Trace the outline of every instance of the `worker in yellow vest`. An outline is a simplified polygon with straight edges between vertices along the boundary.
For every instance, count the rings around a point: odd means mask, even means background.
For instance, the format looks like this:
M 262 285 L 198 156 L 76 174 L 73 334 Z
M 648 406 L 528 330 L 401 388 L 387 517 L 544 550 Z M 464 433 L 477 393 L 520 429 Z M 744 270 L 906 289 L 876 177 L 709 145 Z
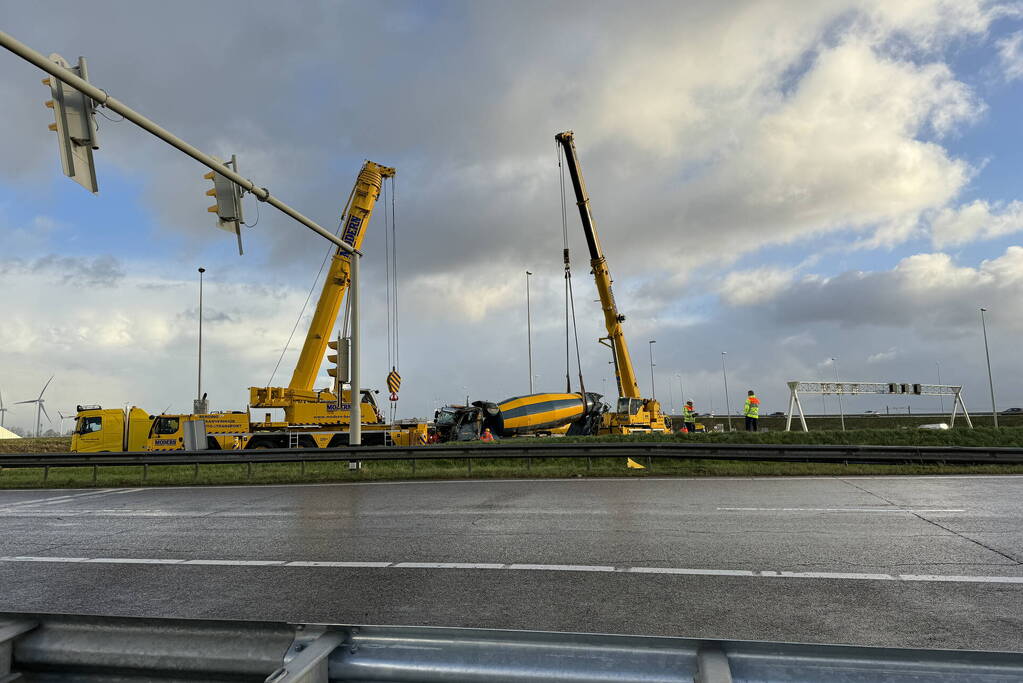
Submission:
M 744 406 L 745 424 L 746 431 L 750 432 L 754 432 L 758 431 L 758 423 L 760 402 L 753 390 L 749 390 L 747 399 Z
M 686 401 L 683 411 L 683 420 L 686 430 L 690 433 L 694 433 L 696 428 L 695 421 L 695 413 L 693 400 Z

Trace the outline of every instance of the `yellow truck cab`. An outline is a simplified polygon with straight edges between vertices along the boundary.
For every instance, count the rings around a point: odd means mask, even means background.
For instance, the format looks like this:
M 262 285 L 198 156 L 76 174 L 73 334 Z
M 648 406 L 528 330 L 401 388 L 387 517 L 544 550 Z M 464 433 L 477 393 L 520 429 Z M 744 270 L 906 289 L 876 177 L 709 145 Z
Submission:
M 128 410 L 112 409 L 104 409 L 98 405 L 78 406 L 75 430 L 72 436 L 71 452 L 91 453 L 104 452 L 142 451 L 146 449 L 146 444 L 153 418 L 140 408 L 133 406 Z

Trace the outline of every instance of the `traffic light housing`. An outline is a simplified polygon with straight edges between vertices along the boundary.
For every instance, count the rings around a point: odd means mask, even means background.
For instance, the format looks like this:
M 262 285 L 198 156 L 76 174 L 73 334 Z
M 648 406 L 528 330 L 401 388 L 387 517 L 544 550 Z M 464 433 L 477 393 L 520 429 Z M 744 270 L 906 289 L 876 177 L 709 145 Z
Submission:
M 208 212 L 217 214 L 218 220 L 216 227 L 235 234 L 238 240 L 239 254 L 243 254 L 240 228 L 244 221 L 242 205 L 242 188 L 223 175 L 215 171 L 211 171 L 204 175 L 204 178 L 213 182 L 213 188 L 207 190 L 206 195 L 215 198 L 216 204 L 207 208 Z M 236 157 L 232 155 L 231 160 L 225 164 L 237 173 Z M 213 157 L 216 161 L 223 163 L 220 159 Z
M 329 349 L 337 353 L 328 354 L 327 359 L 334 367 L 328 367 L 327 373 L 339 383 L 347 383 L 350 379 L 350 338 L 339 337 L 338 339 L 328 341 L 328 345 Z
M 51 99 L 44 104 L 54 112 L 54 122 L 48 128 L 57 133 L 59 151 L 64 174 L 94 194 L 99 192 L 92 150 L 99 149 L 97 129 L 95 121 L 95 104 L 92 99 L 54 76 L 49 76 L 41 81 L 50 87 Z M 84 80 L 89 80 L 84 57 L 79 57 L 78 65 L 73 67 L 58 54 L 54 53 L 49 58 L 56 64 L 71 71 Z

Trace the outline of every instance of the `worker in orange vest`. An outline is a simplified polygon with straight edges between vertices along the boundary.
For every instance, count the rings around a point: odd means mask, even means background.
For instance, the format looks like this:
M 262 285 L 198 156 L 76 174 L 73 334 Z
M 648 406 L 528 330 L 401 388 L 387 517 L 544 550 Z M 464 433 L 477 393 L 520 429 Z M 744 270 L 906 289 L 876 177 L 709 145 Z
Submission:
M 491 432 L 489 428 L 485 428 L 482 435 L 480 440 L 484 442 L 494 442 L 494 437 Z
M 758 423 L 760 402 L 753 390 L 749 390 L 747 399 L 744 406 L 745 426 L 746 431 L 751 432 L 758 432 Z
M 695 418 L 695 412 L 693 400 L 686 401 L 683 411 L 684 428 L 690 433 L 694 433 L 696 431 Z

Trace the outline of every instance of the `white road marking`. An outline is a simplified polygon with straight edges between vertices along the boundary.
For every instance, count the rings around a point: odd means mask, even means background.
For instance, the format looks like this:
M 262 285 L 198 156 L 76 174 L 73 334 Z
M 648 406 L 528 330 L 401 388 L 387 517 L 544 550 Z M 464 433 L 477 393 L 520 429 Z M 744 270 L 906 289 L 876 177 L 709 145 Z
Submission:
M 133 492 L 145 489 L 125 488 L 115 488 L 109 489 L 89 490 L 81 493 L 73 494 L 69 494 L 53 497 L 41 498 L 12 502 L 5 505 L 6 508 L 36 505 L 48 505 L 67 502 L 84 498 L 94 498 Z
M 760 507 L 717 507 L 717 511 L 743 511 L 764 512 L 769 511 L 792 512 L 852 512 L 875 513 L 953 513 L 965 512 L 965 509 L 939 509 L 917 508 L 810 508 L 799 507 L 783 508 Z
M 624 565 L 600 565 L 446 562 L 313 561 L 208 559 L 160 558 L 95 558 L 28 556 L 0 556 L 1 563 L 98 564 L 158 564 L 184 566 L 223 566 L 301 568 L 347 568 L 526 571 L 653 574 L 697 576 L 735 577 L 756 579 L 849 580 L 910 582 L 1023 584 L 1023 576 L 908 574 L 732 569 L 660 567 L 651 567 Z

